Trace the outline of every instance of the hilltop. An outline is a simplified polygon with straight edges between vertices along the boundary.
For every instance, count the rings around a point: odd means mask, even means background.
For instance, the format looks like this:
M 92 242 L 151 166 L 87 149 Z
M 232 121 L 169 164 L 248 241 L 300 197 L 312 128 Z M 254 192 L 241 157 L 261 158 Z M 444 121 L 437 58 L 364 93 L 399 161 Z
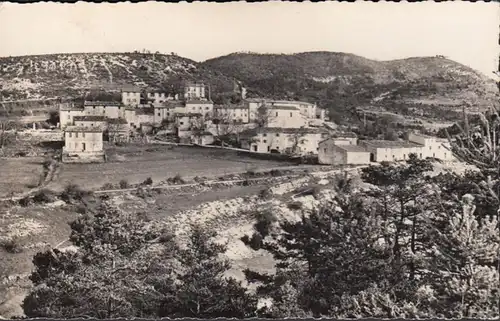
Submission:
M 312 99 L 324 107 L 339 111 L 339 106 L 391 107 L 395 105 L 404 105 L 411 108 L 415 106 L 450 107 L 460 107 L 464 106 L 485 107 L 498 104 L 499 96 L 495 82 L 473 69 L 441 56 L 431 57 L 419 57 L 388 61 L 377 61 L 346 53 L 330 52 L 308 52 L 288 55 L 276 54 L 237 53 L 208 60 L 201 64 L 207 69 L 215 70 L 240 80 L 247 85 L 250 94 L 275 96 L 281 98 L 304 99 Z
M 233 89 L 233 80 L 226 77 L 217 72 L 205 70 L 195 61 L 172 54 L 142 53 L 136 52 L 132 53 L 100 53 L 58 54 L 31 56 L 8 57 L 0 58 L 0 86 L 4 101 L 26 99 L 34 99 L 58 97 L 69 98 L 77 96 L 90 89 L 99 88 L 111 91 L 117 91 L 124 85 L 147 86 L 154 89 L 171 89 L 172 85 L 177 84 L 184 80 L 202 80 L 211 83 L 214 88 L 221 92 Z
M 249 97 L 270 97 L 284 99 L 301 99 L 317 103 L 320 107 L 328 109 L 334 120 L 343 119 L 354 107 L 375 110 L 381 109 L 407 115 L 425 115 L 431 118 L 446 118 L 451 110 L 460 110 L 464 106 L 471 109 L 498 105 L 500 98 L 495 82 L 475 70 L 441 56 L 431 57 L 419 57 L 388 61 L 377 61 L 346 53 L 330 52 L 311 52 L 287 55 L 275 54 L 236 53 L 208 60 L 200 63 L 174 54 L 146 53 L 101 53 L 59 54 L 0 58 L 0 88 L 3 101 L 49 98 L 74 98 L 95 87 L 116 92 L 124 85 L 134 85 L 173 91 L 185 80 L 200 80 L 210 84 L 213 98 L 232 97 L 235 79 L 241 81 L 248 91 Z M 220 103 L 222 99 L 216 99 L 216 103 Z

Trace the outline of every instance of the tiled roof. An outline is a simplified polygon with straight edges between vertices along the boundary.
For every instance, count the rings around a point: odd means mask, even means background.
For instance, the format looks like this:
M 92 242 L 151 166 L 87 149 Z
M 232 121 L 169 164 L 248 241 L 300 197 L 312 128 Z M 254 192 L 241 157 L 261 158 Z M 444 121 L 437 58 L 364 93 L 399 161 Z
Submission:
M 150 115 L 154 114 L 154 109 L 152 108 L 137 108 L 135 109 L 136 115 Z
M 63 106 L 65 107 L 60 107 L 59 111 L 84 111 L 83 107 L 69 106 Z
M 126 119 L 122 118 L 110 118 L 109 120 L 108 118 L 108 123 L 111 124 L 127 124 L 127 123 Z
M 411 142 L 405 141 L 399 141 L 379 140 L 366 140 L 361 142 L 359 142 L 365 144 L 368 146 L 378 148 L 406 148 L 423 147 L 423 145 Z
M 179 117 L 199 117 L 203 115 L 200 113 L 176 113 L 176 116 Z
M 357 145 L 336 145 L 335 144 L 336 148 L 341 149 L 347 152 L 364 152 L 368 153 L 368 152 L 365 147 Z
M 143 89 L 139 87 L 135 86 L 125 86 L 122 88 L 122 92 L 126 92 L 141 93 Z
M 190 100 L 188 100 L 187 99 L 186 104 L 212 104 L 214 103 L 210 100 L 203 100 L 194 99 Z
M 230 109 L 247 109 L 249 108 L 243 105 L 232 105 L 228 106 L 218 105 L 213 108 L 219 110 Z
M 67 126 L 64 131 L 67 132 L 103 132 L 103 130 L 101 127 L 97 126 L 89 127 L 91 126 Z
M 279 106 L 273 105 L 265 105 L 266 108 L 273 110 L 299 110 L 299 108 L 295 106 L 283 106 L 277 105 Z
M 84 104 L 84 106 L 120 106 L 121 104 L 120 102 L 110 101 L 85 101 Z
M 106 121 L 106 117 L 105 116 L 97 115 L 86 115 L 82 116 L 74 116 L 73 119 L 75 121 Z

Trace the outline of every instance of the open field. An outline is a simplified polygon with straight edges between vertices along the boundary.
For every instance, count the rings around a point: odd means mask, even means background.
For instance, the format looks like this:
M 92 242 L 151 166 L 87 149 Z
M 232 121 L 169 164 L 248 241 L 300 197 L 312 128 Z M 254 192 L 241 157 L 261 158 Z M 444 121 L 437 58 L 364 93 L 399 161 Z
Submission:
M 31 157 L 29 158 L 0 158 L 0 198 L 8 196 L 11 193 L 18 193 L 27 191 L 37 185 L 43 172 L 43 158 L 39 157 Z
M 60 190 L 69 183 L 75 183 L 87 189 L 98 189 L 106 183 L 117 183 L 124 178 L 131 184 L 143 182 L 146 178 L 152 177 L 154 184 L 179 174 L 184 178 L 205 177 L 215 177 L 228 174 L 245 172 L 249 170 L 269 169 L 277 167 L 292 165 L 291 163 L 268 160 L 261 160 L 238 156 L 235 151 L 201 148 L 179 147 L 173 147 L 162 145 L 128 145 L 124 147 L 115 147 L 107 151 L 108 162 L 99 164 L 62 164 L 58 175 L 48 187 L 55 190 Z

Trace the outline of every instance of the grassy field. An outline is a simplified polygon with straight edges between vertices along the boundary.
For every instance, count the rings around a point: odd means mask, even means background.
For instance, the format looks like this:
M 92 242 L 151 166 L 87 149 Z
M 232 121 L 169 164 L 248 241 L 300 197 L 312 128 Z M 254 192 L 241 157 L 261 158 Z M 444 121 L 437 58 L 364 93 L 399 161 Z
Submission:
M 18 193 L 26 191 L 34 187 L 39 183 L 40 177 L 43 173 L 43 158 L 34 158 L 0 158 L 0 198 L 8 196 L 11 193 Z
M 118 183 L 121 179 L 125 179 L 130 183 L 140 183 L 150 176 L 155 184 L 179 174 L 184 178 L 190 179 L 196 176 L 203 177 L 215 177 L 227 174 L 291 165 L 290 163 L 275 161 L 253 159 L 236 155 L 234 151 L 201 148 L 179 147 L 172 148 L 164 145 L 128 145 L 124 147 L 115 147 L 107 151 L 108 162 L 99 164 L 62 164 L 58 175 L 48 187 L 55 190 L 60 190 L 70 182 L 77 184 L 87 189 L 98 189 L 106 183 Z

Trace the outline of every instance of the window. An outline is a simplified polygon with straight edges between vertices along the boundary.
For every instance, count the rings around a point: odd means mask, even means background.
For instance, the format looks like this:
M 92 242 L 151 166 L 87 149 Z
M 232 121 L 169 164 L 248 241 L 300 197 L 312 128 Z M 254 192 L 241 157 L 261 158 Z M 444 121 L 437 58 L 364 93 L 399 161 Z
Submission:
M 165 114 L 168 116 L 170 116 L 170 113 L 168 112 Z
M 275 115 L 278 116 L 278 112 L 277 111 Z
M 433 149 L 432 148 L 432 146 L 429 146 L 429 150 Z
M 160 113 L 158 113 L 158 116 L 160 116 Z
M 185 123 L 181 122 L 180 121 L 180 125 L 183 125 Z
M 276 137 L 279 137 L 281 135 L 278 133 L 276 133 Z
M 433 153 L 433 158 L 435 158 L 435 153 Z
M 93 123 L 91 123 L 91 127 L 93 127 Z
M 327 148 L 324 148 L 323 151 L 325 154 L 327 152 Z
M 438 148 L 439 150 L 441 146 L 438 146 Z
M 71 115 L 70 117 L 69 113 L 67 119 L 70 120 L 71 119 Z
M 293 117 L 293 115 L 291 111 L 290 113 L 290 117 Z
M 207 110 L 211 109 L 207 106 L 207 107 L 204 108 Z
M 279 150 L 279 146 L 276 146 L 276 149 Z
M 264 138 L 263 143 L 267 143 L 267 139 L 266 141 Z
M 267 146 L 267 150 L 269 153 L 270 149 L 270 146 Z
M 85 133 L 82 133 L 82 137 L 85 138 Z
M 422 158 L 422 153 L 420 153 L 420 158 Z
M 75 138 L 78 138 L 78 133 L 75 133 Z
M 444 156 L 445 159 L 447 157 L 447 153 L 445 151 Z
M 69 138 L 73 137 L 72 136 L 72 133 L 70 131 L 69 133 Z
M 264 132 L 263 137 L 266 137 L 268 135 L 265 133 Z

